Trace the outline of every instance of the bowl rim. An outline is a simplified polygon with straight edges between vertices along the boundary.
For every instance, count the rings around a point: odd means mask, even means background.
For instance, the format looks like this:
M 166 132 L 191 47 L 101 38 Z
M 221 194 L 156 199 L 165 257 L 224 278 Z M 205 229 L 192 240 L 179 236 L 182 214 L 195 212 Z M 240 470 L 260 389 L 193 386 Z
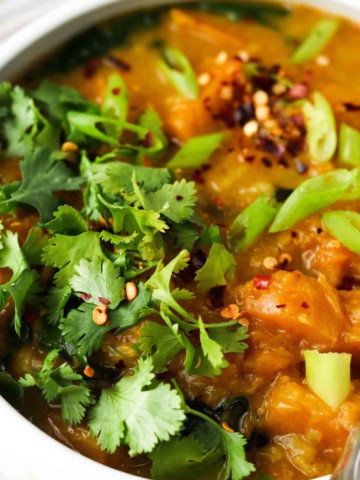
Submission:
M 0 54 L 0 80 L 9 80 L 28 70 L 30 66 L 68 40 L 81 32 L 114 15 L 119 15 L 143 8 L 152 8 L 158 5 L 171 5 L 171 3 L 182 3 L 188 0 L 76 0 L 67 0 L 61 5 L 46 13 L 28 25 L 20 29 L 6 40 L 1 43 Z M 0 410 L 5 418 L 12 417 L 8 427 L 16 431 L 13 439 L 16 446 L 16 435 L 18 431 L 25 432 L 34 444 L 44 446 L 48 453 L 65 463 L 70 462 L 72 473 L 77 468 L 83 472 L 86 468 L 86 477 L 76 477 L 89 480 L 105 477 L 109 480 L 141 479 L 142 477 L 124 472 L 102 464 L 85 456 L 63 444 L 34 425 L 4 399 L 0 396 Z M 360 22 L 360 0 L 287 0 L 280 2 L 286 5 L 299 4 L 304 4 L 340 15 L 355 22 Z M 5 429 L 0 438 L 0 445 L 5 447 L 4 438 Z M 322 478 L 322 480 L 330 479 L 330 475 Z M 53 480 L 58 478 L 55 471 Z M 63 479 L 63 470 L 59 478 Z M 29 478 L 33 478 L 34 470 Z M 261 0 L 264 2 L 272 0 Z

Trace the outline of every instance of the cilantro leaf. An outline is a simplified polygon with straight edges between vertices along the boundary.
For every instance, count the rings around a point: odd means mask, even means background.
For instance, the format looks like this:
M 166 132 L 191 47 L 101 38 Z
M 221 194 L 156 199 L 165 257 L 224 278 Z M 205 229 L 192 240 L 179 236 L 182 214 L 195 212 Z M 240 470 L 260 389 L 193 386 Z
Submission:
M 176 223 L 181 223 L 192 218 L 196 201 L 196 191 L 194 182 L 187 182 L 184 178 L 180 182 L 176 181 L 172 184 L 164 184 L 161 189 L 144 195 L 144 208 L 160 213 Z
M 245 455 L 244 446 L 246 445 L 246 441 L 240 433 L 232 433 L 222 430 L 222 438 L 224 449 L 226 452 L 226 464 L 224 476 L 225 479 L 240 480 L 249 476 L 251 472 L 255 471 L 254 466 L 246 460 Z
M 84 204 L 83 213 L 87 216 L 89 220 L 95 221 L 99 221 L 101 217 L 105 217 L 106 206 L 101 202 L 99 197 L 104 195 L 100 187 L 97 183 L 95 179 L 96 177 L 93 171 L 93 167 L 91 162 L 87 157 L 85 151 L 82 154 L 80 165 L 80 171 L 81 175 L 85 178 L 85 187 L 83 191 L 83 198 Z
M 11 97 L 11 114 L 4 123 L 3 128 L 3 133 L 7 141 L 7 157 L 16 156 L 20 157 L 32 149 L 33 142 L 32 137 L 35 132 L 35 125 L 36 121 L 35 110 L 35 106 L 33 100 L 26 95 L 23 89 L 17 86 L 13 88 L 10 95 Z
M 135 173 L 137 182 L 141 185 L 144 190 L 149 191 L 157 190 L 170 181 L 171 177 L 171 174 L 169 170 L 164 168 L 155 168 L 129 164 L 121 162 L 110 162 L 105 164 L 97 164 L 93 165 L 92 170 L 95 176 L 95 180 L 102 188 L 104 193 L 114 195 L 122 194 L 133 191 L 132 180 L 133 173 Z
M 136 346 L 144 357 L 151 356 L 153 363 L 155 372 L 160 373 L 166 370 L 168 362 L 180 351 L 184 348 L 183 347 L 174 331 L 166 325 L 161 325 L 153 322 L 147 321 L 142 328 L 140 340 Z
M 173 237 L 174 245 L 176 247 L 190 251 L 193 249 L 195 242 L 199 239 L 199 235 L 198 231 L 196 227 L 193 223 L 189 222 L 185 222 L 181 224 L 174 224 L 173 229 L 171 233 Z
M 53 216 L 54 218 L 48 222 L 42 224 L 42 227 L 47 229 L 50 233 L 55 234 L 59 233 L 66 235 L 78 235 L 87 231 L 88 231 L 87 223 L 83 218 L 80 212 L 79 212 L 74 208 L 68 205 L 62 205 L 54 212 Z
M 81 111 L 85 111 L 91 113 L 98 113 L 99 111 L 98 107 L 93 103 L 86 101 L 78 91 L 72 88 L 54 83 L 45 79 L 34 93 L 33 95 L 36 100 L 42 103 L 46 107 L 49 114 L 62 125 L 63 129 L 67 132 L 69 132 L 69 127 L 66 116 L 69 109 Z
M 211 339 L 218 343 L 221 347 L 223 353 L 243 353 L 248 347 L 248 345 L 241 341 L 248 339 L 247 331 L 247 327 L 239 327 L 234 331 L 230 328 L 220 328 L 212 329 L 209 335 Z
M 138 286 L 138 296 L 131 302 L 121 303 L 117 309 L 108 311 L 108 317 L 109 325 L 104 325 L 100 326 L 95 324 L 92 317 L 94 305 L 88 303 L 84 303 L 76 310 L 71 310 L 66 318 L 61 319 L 60 328 L 66 341 L 77 346 L 80 355 L 89 355 L 100 348 L 105 334 L 115 329 L 118 333 L 137 324 L 143 317 L 150 302 L 150 292 L 140 283 Z
M 55 275 L 55 282 L 57 287 L 64 287 L 75 273 L 75 266 L 83 259 L 91 260 L 92 258 L 97 257 L 105 259 L 100 242 L 100 236 L 98 232 L 92 232 L 88 231 L 76 236 L 69 236 L 58 234 L 49 240 L 48 244 L 44 249 L 43 260 L 46 265 L 58 268 L 59 270 Z
M 87 385 L 83 380 L 81 375 L 76 373 L 69 364 L 63 363 L 55 369 L 53 365 L 58 358 L 59 354 L 59 350 L 52 350 L 47 356 L 41 369 L 27 374 L 18 381 L 23 388 L 35 386 L 39 387 L 48 403 L 59 399 L 61 403 L 61 411 L 63 420 L 71 425 L 80 423 L 85 414 L 86 407 L 93 402 L 92 396 L 90 390 Z
M 13 379 L 9 373 L 2 371 L 0 374 L 0 395 L 13 405 L 21 407 L 23 400 L 23 389 L 21 385 Z
M 220 344 L 211 338 L 209 336 L 205 328 L 201 318 L 199 318 L 198 323 L 199 327 L 200 337 L 201 346 L 203 354 L 206 358 L 210 364 L 212 368 L 215 375 L 220 375 L 222 368 L 228 367 L 228 362 L 224 358 L 223 352 Z
M 185 437 L 177 436 L 173 437 L 167 442 L 161 442 L 150 455 L 153 461 L 151 473 L 154 480 L 167 480 L 170 478 L 176 478 L 176 480 L 185 480 L 192 479 L 205 480 L 209 478 L 215 477 L 215 472 L 220 470 L 223 454 L 217 450 L 207 450 L 201 442 L 200 442 L 192 435 Z
M 41 258 L 43 250 L 48 242 L 48 238 L 43 234 L 41 229 L 37 227 L 32 227 L 29 232 L 25 242 L 22 247 L 22 251 L 25 258 L 28 264 L 32 266 L 35 265 L 42 265 L 42 258 Z
M 204 247 L 211 248 L 211 246 L 215 243 L 220 243 L 221 241 L 221 236 L 219 227 L 215 225 L 210 225 L 208 226 L 204 226 L 200 234 L 200 242 Z
M 171 389 L 168 384 L 154 382 L 155 377 L 151 358 L 140 359 L 133 376 L 123 378 L 111 388 L 102 390 L 100 400 L 91 410 L 89 416 L 89 424 L 91 433 L 94 437 L 98 437 L 98 442 L 102 449 L 114 452 L 120 444 L 127 444 L 130 448 L 130 455 L 133 456 L 145 452 L 150 452 L 159 441 L 169 440 L 170 436 L 179 431 L 185 418 L 182 408 L 182 401 L 177 391 Z
M 12 270 L 13 274 L 11 281 L 13 282 L 19 277 L 22 272 L 28 268 L 28 264 L 18 242 L 18 235 L 8 230 L 5 234 L 1 234 L 0 262 L 0 268 L 9 268 Z
M 95 304 L 104 303 L 99 299 L 104 299 L 109 301 L 109 308 L 115 309 L 124 297 L 124 278 L 121 277 L 119 269 L 108 260 L 105 261 L 100 258 L 93 258 L 91 261 L 82 259 L 79 264 L 75 266 L 75 274 L 70 280 L 70 284 L 73 290 L 77 293 L 85 293 L 90 296 L 88 302 Z
M 30 294 L 32 293 L 35 286 L 35 283 L 38 277 L 38 273 L 36 271 L 24 270 L 15 281 L 11 279 L 8 283 L 1 286 L 1 290 L 8 292 L 12 296 L 14 304 L 15 309 L 14 320 L 14 325 L 16 333 L 20 336 L 21 328 L 21 320 L 24 310 L 25 306 L 25 302 Z
M 197 271 L 195 279 L 198 283 L 198 288 L 202 290 L 208 290 L 215 286 L 226 285 L 227 279 L 231 279 L 235 273 L 236 263 L 234 258 L 221 243 L 214 243 L 211 248 L 209 255 L 205 264 L 202 268 Z
M 56 287 L 51 287 L 45 299 L 45 305 L 49 312 L 47 317 L 47 321 L 51 324 L 57 324 L 64 315 L 64 310 L 70 298 L 72 291 L 70 285 L 66 285 L 60 288 Z
M 33 207 L 40 213 L 42 220 L 46 221 L 50 219 L 53 212 L 59 204 L 59 199 L 52 194 L 55 192 L 69 190 L 78 190 L 80 187 L 81 178 L 73 175 L 64 162 L 52 160 L 50 156 L 51 151 L 47 148 L 37 148 L 34 153 L 26 153 L 25 158 L 20 164 L 22 175 L 22 182 L 20 186 L 11 196 L 10 202 L 24 203 Z

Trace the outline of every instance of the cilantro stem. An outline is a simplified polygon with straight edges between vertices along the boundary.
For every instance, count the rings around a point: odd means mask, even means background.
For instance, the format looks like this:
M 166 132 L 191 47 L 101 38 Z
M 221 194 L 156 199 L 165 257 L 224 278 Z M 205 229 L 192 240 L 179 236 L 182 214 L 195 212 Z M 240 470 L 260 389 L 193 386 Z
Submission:
M 232 321 L 220 323 L 212 324 L 203 324 L 203 325 L 206 329 L 223 328 L 235 326 L 239 324 L 237 320 L 232 320 Z
M 212 425 L 218 430 L 222 431 L 222 429 L 220 425 L 214 420 L 206 415 L 198 411 L 192 409 L 186 405 L 185 406 L 185 413 L 195 416 L 202 419 L 202 420 L 206 421 Z

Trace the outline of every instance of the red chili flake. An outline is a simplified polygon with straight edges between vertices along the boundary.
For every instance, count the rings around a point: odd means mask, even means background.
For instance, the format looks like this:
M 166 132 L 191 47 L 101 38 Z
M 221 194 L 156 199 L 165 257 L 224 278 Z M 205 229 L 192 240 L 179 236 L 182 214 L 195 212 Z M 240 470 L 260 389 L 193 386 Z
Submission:
M 348 276 L 344 276 L 342 280 L 340 285 L 337 287 L 339 290 L 343 290 L 350 291 L 355 289 L 359 284 L 359 279 L 357 279 L 354 277 Z
M 306 309 L 310 307 L 309 306 L 307 302 L 302 302 L 301 307 Z
M 216 205 L 217 206 L 219 207 L 223 205 L 223 204 L 222 200 L 218 197 L 216 197 L 215 196 L 214 201 Z
M 209 164 L 203 164 L 201 168 L 203 172 L 204 171 L 207 171 L 211 169 L 211 165 Z
M 319 227 L 318 227 L 316 231 L 317 231 L 317 234 L 321 234 L 323 231 L 323 229 Z
M 291 237 L 293 238 L 297 238 L 298 235 L 296 231 L 291 231 Z
M 297 160 L 296 163 L 296 170 L 299 175 L 302 175 L 306 173 L 308 169 L 308 166 L 301 161 L 299 160 Z
M 145 138 L 141 141 L 142 145 L 146 148 L 150 148 L 152 146 L 153 142 L 153 136 L 151 131 L 148 131 L 145 136 Z
M 346 111 L 352 112 L 355 111 L 359 111 L 360 109 L 360 104 L 354 104 L 350 102 L 344 102 L 343 105 Z
M 265 290 L 268 288 L 270 280 L 270 275 L 259 275 L 254 278 L 253 283 L 254 287 L 259 290 Z
M 245 161 L 249 163 L 251 163 L 255 160 L 256 156 L 254 155 L 248 155 L 244 157 Z
M 131 70 L 131 68 L 130 64 L 119 58 L 111 55 L 107 55 L 106 59 L 111 65 L 116 67 L 121 70 L 126 72 Z
M 275 308 L 281 309 L 286 307 L 286 304 L 280 304 L 275 306 L 277 307 Z
M 180 195 L 177 195 L 176 198 L 177 201 L 179 201 L 183 200 L 184 197 Z
M 81 293 L 80 296 L 81 299 L 85 301 L 90 300 L 92 296 L 92 295 L 85 293 Z
M 306 82 L 307 83 L 312 81 L 313 77 L 313 71 L 311 70 L 306 70 L 304 76 L 304 82 Z
M 115 88 L 113 89 L 112 90 L 112 94 L 116 96 L 120 94 L 121 90 L 120 88 Z
M 308 93 L 308 88 L 306 84 L 304 83 L 296 83 L 289 91 L 289 95 L 291 99 L 295 100 L 305 98 Z
M 100 59 L 98 58 L 90 58 L 86 63 L 83 72 L 83 76 L 86 78 L 91 78 L 96 72 L 100 64 Z
M 110 302 L 111 301 L 103 297 L 100 297 L 99 296 L 98 301 L 104 305 L 109 305 Z

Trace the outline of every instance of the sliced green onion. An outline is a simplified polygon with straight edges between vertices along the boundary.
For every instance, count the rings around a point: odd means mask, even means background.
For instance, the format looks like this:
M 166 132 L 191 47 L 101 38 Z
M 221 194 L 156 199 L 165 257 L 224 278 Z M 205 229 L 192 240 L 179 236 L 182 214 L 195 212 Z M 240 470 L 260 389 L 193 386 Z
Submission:
M 342 162 L 355 166 L 360 166 L 360 132 L 356 129 L 351 127 L 344 123 L 342 123 L 340 128 L 339 149 L 339 157 Z
M 308 101 L 303 101 L 303 112 L 307 129 L 307 140 L 312 161 L 316 164 L 322 163 L 330 160 L 336 152 L 337 139 L 336 124 L 332 107 L 325 97 L 320 92 L 314 92 L 313 97 L 314 102 L 313 104 Z
M 220 146 L 224 136 L 223 132 L 222 133 L 210 134 L 193 138 L 187 142 L 167 164 L 167 168 L 196 168 L 204 164 L 216 149 Z
M 150 108 L 147 108 L 139 120 L 139 125 L 149 130 L 161 140 L 163 144 L 164 148 L 168 146 L 169 141 L 163 129 L 163 123 L 161 118 L 159 114 L 154 110 Z
M 328 405 L 335 410 L 345 400 L 349 393 L 351 388 L 350 372 L 351 358 L 351 354 L 345 353 L 320 353 L 316 350 L 307 350 L 302 352 L 305 359 L 306 375 L 306 379 L 311 390 Z
M 262 195 L 242 212 L 237 217 L 234 221 L 229 230 L 229 243 L 233 250 L 238 253 L 252 244 L 267 228 L 277 214 L 278 209 L 274 200 L 266 196 Z
M 282 206 L 269 230 L 271 232 L 277 232 L 290 228 L 295 224 L 341 199 L 346 200 L 351 200 L 360 199 L 360 168 L 355 168 L 350 171 L 343 169 L 338 169 L 307 180 L 298 186 L 288 198 Z
M 106 89 L 104 100 L 102 106 L 102 113 L 107 117 L 111 117 L 118 120 L 126 121 L 128 112 L 128 96 L 126 84 L 121 76 L 117 74 L 112 74 L 109 78 Z M 107 125 L 106 131 L 112 136 L 120 136 L 122 130 L 121 125 Z
M 318 22 L 306 37 L 290 59 L 290 63 L 295 64 L 299 64 L 307 62 L 313 59 L 329 42 L 338 29 L 339 25 L 339 21 L 334 19 L 323 19 Z
M 128 144 L 120 144 L 119 139 L 107 133 L 106 133 L 98 127 L 102 126 L 105 131 L 108 126 L 121 126 L 122 129 L 135 133 L 139 140 L 143 140 L 149 132 L 149 130 L 139 125 L 136 125 L 128 122 L 99 115 L 95 115 L 74 111 L 70 111 L 67 115 L 67 117 L 71 130 L 74 135 L 78 132 L 84 135 L 95 139 L 101 142 L 114 146 L 120 146 L 129 150 L 147 150 L 143 146 Z M 159 138 L 153 135 L 152 140 L 152 145 L 148 147 L 148 151 L 157 151 L 163 148 L 163 144 Z M 111 152 L 110 156 L 113 156 Z
M 329 233 L 350 250 L 360 255 L 360 214 L 352 211 L 331 211 L 323 214 L 322 219 L 326 229 Z
M 188 59 L 181 51 L 170 47 L 164 47 L 162 50 L 162 57 L 160 61 L 160 65 L 162 70 L 168 79 L 172 84 L 176 90 L 187 98 L 192 99 L 196 99 L 199 95 L 199 87 L 196 76 Z

